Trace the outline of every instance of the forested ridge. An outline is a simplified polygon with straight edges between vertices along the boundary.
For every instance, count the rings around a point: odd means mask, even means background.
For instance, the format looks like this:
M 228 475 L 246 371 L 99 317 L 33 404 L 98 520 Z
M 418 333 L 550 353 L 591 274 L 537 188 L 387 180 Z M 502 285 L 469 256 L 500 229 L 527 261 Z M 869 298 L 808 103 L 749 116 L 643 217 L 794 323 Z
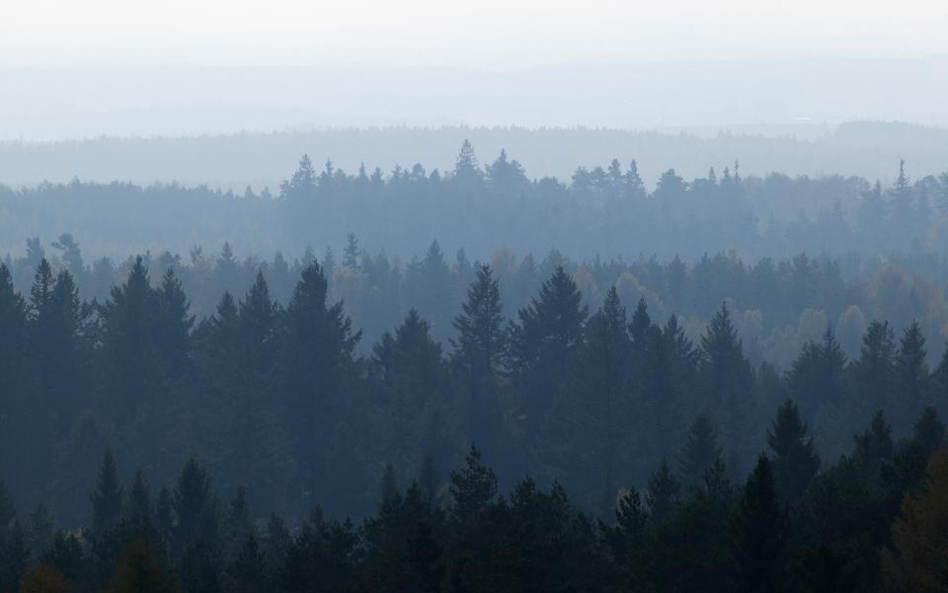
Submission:
M 278 187 L 225 192 L 205 185 L 106 183 L 75 180 L 16 189 L 0 186 L 0 250 L 9 254 L 34 235 L 50 240 L 68 231 L 93 254 L 117 256 L 161 250 L 184 253 L 195 246 L 218 246 L 229 240 L 243 255 L 296 253 L 344 243 L 347 232 L 356 233 L 372 253 L 385 249 L 390 256 L 406 258 L 425 249 L 434 238 L 450 253 L 464 247 L 470 256 L 484 260 L 497 248 L 542 255 L 553 249 L 584 259 L 655 255 L 666 260 L 678 255 L 688 261 L 731 248 L 744 259 L 786 258 L 802 251 L 833 256 L 941 253 L 948 244 L 948 171 L 911 171 L 912 163 L 893 162 L 874 179 L 830 174 L 793 177 L 776 172 L 763 176 L 744 176 L 738 161 L 709 162 L 707 173 L 688 180 L 669 167 L 656 177 L 644 179 L 632 157 L 577 167 L 567 181 L 552 177 L 532 178 L 514 156 L 502 151 L 481 165 L 471 144 L 465 141 L 450 171 L 427 170 L 422 164 L 396 166 L 390 172 L 365 164 L 347 173 L 327 159 L 322 165 L 305 156 L 295 169 L 287 162 L 288 179 Z
M 948 361 L 929 366 L 926 340 L 917 322 L 896 333 L 886 321 L 869 322 L 856 358 L 845 356 L 831 326 L 801 349 L 786 372 L 747 358 L 727 303 L 719 304 L 697 340 L 688 339 L 676 315 L 653 321 L 644 298 L 626 307 L 614 286 L 591 311 L 572 276 L 558 265 L 521 309 L 505 313 L 493 269 L 478 264 L 445 343 L 433 339 L 428 322 L 413 309 L 363 355 L 356 352 L 361 334 L 329 292 L 324 268 L 314 260 L 303 266 L 286 303 L 275 301 L 262 271 L 247 291 L 221 294 L 214 314 L 195 320 L 173 265 L 155 275 L 136 257 L 126 276 L 102 301 L 83 301 L 71 272 L 40 260 L 27 295 L 16 291 L 7 266 L 0 267 L 1 376 L 5 377 L 1 433 L 3 586 L 130 590 L 639 590 L 820 590 L 869 590 L 930 577 L 927 556 L 914 545 L 938 516 L 944 484 L 945 454 L 928 457 L 943 444 Z M 920 508 L 897 519 L 901 504 Z
M 81 183 L 0 192 L 0 354 L 0 591 L 195 591 L 807 591 L 942 590 L 948 454 L 943 448 L 948 399 L 948 260 L 942 255 L 948 209 L 948 174 L 911 180 L 903 162 L 890 188 L 860 178 L 742 177 L 738 164 L 687 183 L 671 169 L 648 191 L 633 162 L 577 171 L 570 181 L 532 180 L 506 152 L 482 168 L 466 142 L 452 171 L 343 172 L 327 163 L 320 173 L 307 156 L 274 195 L 235 195 L 205 188 Z

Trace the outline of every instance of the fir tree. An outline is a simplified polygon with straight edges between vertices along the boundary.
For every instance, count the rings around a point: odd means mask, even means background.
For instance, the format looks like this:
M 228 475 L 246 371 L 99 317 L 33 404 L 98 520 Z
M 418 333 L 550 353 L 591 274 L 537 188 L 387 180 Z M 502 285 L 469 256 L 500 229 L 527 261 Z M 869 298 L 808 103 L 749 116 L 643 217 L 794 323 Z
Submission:
M 477 278 L 468 290 L 467 301 L 462 304 L 462 312 L 452 323 L 458 334 L 451 342 L 454 350 L 452 358 L 462 388 L 467 390 L 467 432 L 471 440 L 484 446 L 491 446 L 487 441 L 488 435 L 493 433 L 495 428 L 491 423 L 497 403 L 498 380 L 502 372 L 506 346 L 506 334 L 502 326 L 503 318 L 498 281 L 493 278 L 491 268 L 485 265 L 478 269 Z
M 497 495 L 497 482 L 493 471 L 482 464 L 480 452 L 473 444 L 465 460 L 465 467 L 451 472 L 449 490 L 454 503 L 451 512 L 452 519 L 459 524 L 467 524 L 477 519 Z
M 807 437 L 807 427 L 800 417 L 798 409 L 793 400 L 788 399 L 780 408 L 770 430 L 768 432 L 767 439 L 774 456 L 773 466 L 780 491 L 787 501 L 795 501 L 800 498 L 820 467 L 820 458 L 811 439 Z
M 877 468 L 892 456 L 894 450 L 894 446 L 891 435 L 891 426 L 887 423 L 883 410 L 877 410 L 874 414 L 869 428 L 863 433 L 855 436 L 855 457 L 865 466 L 872 468 Z
M 707 331 L 701 339 L 702 362 L 700 369 L 701 381 L 708 394 L 708 410 L 716 426 L 723 429 L 724 445 L 731 455 L 736 454 L 742 459 L 750 448 L 749 443 L 756 431 L 753 421 L 755 405 L 754 379 L 753 371 L 743 352 L 742 343 L 730 319 L 730 313 L 726 304 L 722 304 L 721 309 L 715 314 Z M 732 467 L 733 471 L 739 471 L 739 467 Z
M 787 585 L 787 566 L 786 549 L 788 538 L 788 523 L 786 513 L 778 496 L 776 480 L 772 466 L 766 456 L 761 455 L 754 470 L 748 478 L 730 522 L 730 546 L 732 554 L 735 590 L 777 592 L 785 589 Z
M 698 482 L 706 472 L 712 468 L 717 461 L 723 459 L 721 449 L 717 442 L 717 436 L 709 417 L 704 414 L 699 414 L 691 424 L 684 444 L 678 458 L 678 464 L 679 470 L 687 483 L 694 484 Z
M 359 266 L 359 259 L 363 253 L 359 245 L 359 241 L 355 234 L 350 232 L 347 236 L 347 244 L 343 252 L 343 267 L 349 270 L 357 270 Z
M 649 479 L 648 486 L 645 497 L 651 519 L 659 526 L 672 519 L 681 501 L 679 497 L 681 487 L 680 483 L 671 471 L 664 458 L 659 468 Z
M 526 433 L 529 440 L 535 439 L 541 420 L 567 372 L 570 364 L 582 340 L 583 324 L 587 315 L 587 308 L 581 305 L 582 297 L 575 282 L 562 267 L 558 267 L 553 275 L 542 284 L 539 296 L 532 299 L 529 305 L 519 311 L 517 322 L 511 326 L 511 355 L 512 373 L 520 387 L 525 406 Z
M 872 321 L 864 336 L 859 358 L 852 365 L 858 396 L 854 411 L 865 413 L 879 409 L 890 409 L 893 385 L 895 348 L 893 341 L 893 333 L 887 322 Z
M 115 462 L 110 451 L 106 451 L 98 477 L 96 489 L 91 496 L 93 508 L 93 517 L 92 526 L 94 531 L 101 532 L 114 526 L 120 518 L 122 507 L 122 489 L 119 483 Z
M 927 354 L 925 346 L 925 339 L 918 321 L 913 321 L 904 331 L 899 348 L 894 360 L 895 392 L 897 408 L 900 412 L 898 420 L 901 425 L 907 427 L 922 409 L 928 390 L 929 368 L 926 360 Z
M 922 414 L 913 427 L 913 438 L 919 445 L 923 454 L 927 459 L 933 452 L 942 447 L 945 441 L 945 426 L 938 417 L 937 410 L 933 407 L 926 407 Z

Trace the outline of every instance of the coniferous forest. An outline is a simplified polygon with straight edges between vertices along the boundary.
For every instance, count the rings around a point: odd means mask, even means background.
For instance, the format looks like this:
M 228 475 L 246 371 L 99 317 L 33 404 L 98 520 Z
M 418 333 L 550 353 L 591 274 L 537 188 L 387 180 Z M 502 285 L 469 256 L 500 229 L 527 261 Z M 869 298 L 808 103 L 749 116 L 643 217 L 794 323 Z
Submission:
M 632 166 L 578 171 L 567 185 L 550 178 L 532 182 L 507 154 L 481 169 L 466 142 L 453 172 L 428 174 L 422 169 L 349 176 L 328 165 L 320 175 L 306 157 L 276 195 L 227 196 L 204 189 L 74 183 L 0 192 L 0 225 L 18 226 L 55 204 L 67 204 L 52 243 L 33 236 L 0 263 L 0 592 L 70 592 L 565 591 L 944 591 L 948 584 L 948 456 L 943 419 L 948 415 L 948 261 L 941 253 L 948 174 L 910 181 L 903 162 L 891 188 L 860 179 L 742 178 L 738 166 L 686 183 L 670 169 L 650 192 Z M 133 252 L 176 225 L 172 218 L 159 219 L 152 238 L 135 237 L 148 220 L 101 234 L 89 262 L 80 247 L 85 205 L 116 203 L 115 217 L 148 201 L 200 220 L 209 235 L 172 236 L 166 248 Z M 300 253 L 260 252 L 244 236 L 282 226 Z M 380 216 L 343 229 L 359 209 L 378 209 Z M 182 239 L 194 242 L 186 257 L 175 251 Z M 448 256 L 437 239 L 461 246 Z M 423 255 L 408 251 L 424 240 Z

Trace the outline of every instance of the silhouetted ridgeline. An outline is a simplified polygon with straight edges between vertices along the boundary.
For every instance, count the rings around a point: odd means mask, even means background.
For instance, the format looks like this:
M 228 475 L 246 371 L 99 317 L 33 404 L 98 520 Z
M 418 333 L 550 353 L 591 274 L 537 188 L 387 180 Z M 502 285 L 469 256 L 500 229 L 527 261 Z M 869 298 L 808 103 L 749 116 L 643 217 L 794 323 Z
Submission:
M 615 161 L 576 168 L 568 183 L 552 178 L 530 179 L 511 154 L 501 153 L 482 168 L 467 142 L 451 168 L 442 172 L 417 165 L 385 171 L 362 168 L 347 173 L 328 162 L 323 166 L 304 158 L 294 175 L 277 189 L 223 192 L 202 186 L 186 187 L 173 183 L 143 187 L 122 183 L 43 184 L 27 190 L 0 189 L 0 252 L 19 250 L 27 238 L 37 236 L 50 240 L 70 231 L 89 253 L 124 257 L 130 253 L 166 250 L 184 253 L 195 245 L 220 245 L 228 240 L 240 254 L 296 253 L 344 243 L 347 232 L 357 233 L 371 253 L 384 249 L 391 256 L 407 257 L 423 251 L 434 237 L 448 253 L 464 247 L 470 256 L 485 259 L 497 248 L 540 254 L 555 248 L 576 258 L 635 256 L 641 253 L 694 260 L 705 254 L 733 248 L 744 258 L 785 257 L 799 252 L 841 254 L 941 253 L 948 242 L 944 215 L 948 188 L 948 175 L 935 170 L 912 173 L 911 162 L 903 170 L 895 158 L 874 176 L 889 179 L 885 188 L 869 179 L 834 175 L 790 177 L 777 173 L 764 177 L 743 177 L 738 164 L 729 160 L 691 180 L 670 169 L 644 180 L 634 160 Z
M 327 279 L 330 301 L 343 300 L 345 311 L 364 335 L 356 350 L 364 354 L 383 333 L 398 325 L 412 307 L 425 318 L 436 341 L 444 342 L 457 336 L 452 323 L 481 262 L 490 264 L 497 279 L 505 316 L 512 315 L 525 305 L 557 267 L 562 266 L 578 281 L 584 304 L 594 310 L 599 307 L 613 285 L 625 303 L 635 303 L 644 298 L 653 317 L 662 321 L 676 313 L 687 336 L 696 341 L 720 306 L 727 299 L 747 356 L 755 363 L 766 360 L 786 369 L 804 343 L 819 338 L 828 325 L 834 329 L 847 356 L 857 356 L 861 336 L 872 319 L 887 319 L 898 332 L 916 320 L 928 342 L 940 345 L 948 336 L 948 298 L 942 288 L 948 280 L 948 260 L 934 254 L 908 254 L 896 257 L 813 257 L 801 253 L 785 259 L 742 260 L 733 252 L 703 256 L 693 261 L 641 256 L 631 260 L 576 260 L 553 250 L 542 257 L 499 249 L 484 261 L 471 258 L 463 251 L 448 255 L 436 241 L 408 260 L 365 251 L 354 234 L 344 244 L 316 255 L 310 251 L 289 259 L 279 252 L 267 260 L 256 256 L 238 258 L 228 243 L 215 253 L 196 248 L 186 255 L 166 252 L 145 254 L 142 261 L 155 277 L 172 267 L 188 298 L 191 313 L 199 319 L 213 314 L 223 292 L 241 296 L 252 286 L 259 271 L 263 274 L 273 299 L 286 307 L 303 269 L 317 259 Z M 68 270 L 76 281 L 81 299 L 105 302 L 113 284 L 124 284 L 136 258 L 87 260 L 74 237 L 65 234 L 48 246 L 35 238 L 27 241 L 25 254 L 5 258 L 17 291 L 28 295 L 37 266 L 45 257 L 55 270 Z

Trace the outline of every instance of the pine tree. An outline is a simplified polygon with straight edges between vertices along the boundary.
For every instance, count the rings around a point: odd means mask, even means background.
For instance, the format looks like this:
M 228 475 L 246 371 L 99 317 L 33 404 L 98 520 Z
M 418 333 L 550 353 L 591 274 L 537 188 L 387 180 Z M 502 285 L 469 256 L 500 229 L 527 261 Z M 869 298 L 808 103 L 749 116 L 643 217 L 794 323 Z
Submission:
M 162 277 L 161 284 L 156 291 L 156 333 L 155 340 L 161 355 L 171 366 L 171 373 L 182 374 L 186 372 L 187 354 L 190 349 L 190 333 L 194 323 L 194 316 L 189 313 L 190 305 L 184 292 L 180 281 L 176 276 L 173 268 L 169 267 Z
M 483 185 L 483 172 L 479 166 L 471 143 L 465 138 L 456 161 L 453 178 L 453 182 L 459 186 L 463 192 L 471 192 L 479 190 Z
M 631 344 L 628 336 L 626 312 L 614 287 L 609 292 L 601 309 L 592 316 L 586 325 L 584 342 L 579 346 L 575 362 L 563 388 L 556 396 L 542 428 L 541 457 L 556 470 L 557 478 L 573 491 L 590 493 L 591 497 L 583 501 L 588 508 L 596 508 L 598 517 L 607 521 L 613 514 L 618 485 L 631 479 L 627 469 L 634 461 L 628 454 L 639 444 L 632 441 L 628 421 L 633 414 L 629 397 L 630 383 L 628 363 Z
M 528 187 L 529 183 L 523 168 L 517 160 L 508 160 L 506 151 L 502 149 L 500 154 L 494 162 L 486 167 L 486 179 L 487 185 L 495 196 L 508 199 L 520 197 L 521 193 Z
M 0 397 L 0 475 L 6 476 L 21 475 L 21 464 L 26 462 L 25 456 L 15 453 L 21 449 L 16 445 L 23 442 L 21 432 L 26 429 L 25 423 L 19 419 L 26 417 L 29 400 L 26 390 L 28 371 L 25 357 L 27 350 L 27 328 L 26 305 L 22 297 L 15 291 L 9 270 L 6 265 L 0 263 L 0 329 L 0 377 L 3 377 L 4 397 Z M 0 526 L 4 525 L 2 513 L 2 494 L 0 494 Z
M 640 200 L 646 198 L 646 191 L 642 180 L 639 174 L 638 169 L 637 162 L 632 160 L 629 168 L 625 175 L 625 182 L 626 194 L 633 199 Z
M 432 455 L 427 455 L 424 460 L 417 480 L 420 487 L 431 502 L 436 499 L 441 478 L 436 464 Z
M 304 269 L 286 311 L 286 334 L 281 363 L 284 390 L 286 399 L 286 421 L 297 444 L 297 457 L 306 488 L 312 490 L 323 480 L 326 460 L 320 456 L 329 449 L 327 440 L 331 435 L 331 429 L 341 416 L 343 403 L 354 371 L 354 351 L 362 333 L 353 331 L 350 319 L 345 315 L 342 301 L 328 305 L 328 283 L 319 264 L 313 263 Z
M 671 520 L 677 510 L 680 503 L 680 497 L 681 484 L 670 470 L 667 461 L 663 459 L 662 463 L 657 471 L 649 479 L 648 486 L 645 497 L 651 519 L 659 526 Z
M 465 460 L 465 467 L 451 472 L 449 490 L 454 503 L 450 513 L 453 521 L 462 525 L 469 524 L 477 519 L 494 500 L 497 494 L 497 481 L 493 471 L 482 464 L 480 452 L 473 444 Z
M 737 507 L 731 518 L 729 529 L 734 575 L 734 590 L 745 591 L 775 592 L 784 590 L 787 585 L 786 567 L 787 563 L 786 552 L 788 533 L 788 523 L 785 511 L 778 496 L 776 480 L 771 462 L 761 454 L 755 468 L 746 482 Z
M 154 525 L 150 491 L 142 470 L 138 469 L 136 473 L 124 507 L 127 522 L 130 526 L 136 537 L 149 541 L 153 541 L 154 535 Z
M 267 590 L 266 585 L 266 558 L 259 545 L 257 537 L 252 532 L 246 535 L 236 543 L 239 547 L 236 555 L 225 570 L 230 583 L 232 583 L 232 590 L 236 593 L 262 593 Z
M 380 482 L 379 491 L 379 505 L 384 504 L 392 500 L 399 495 L 394 467 L 391 463 L 387 463 Z
M 774 455 L 773 465 L 780 491 L 787 501 L 795 501 L 799 499 L 818 471 L 821 461 L 811 438 L 807 438 L 807 426 L 801 419 L 794 400 L 788 399 L 780 408 L 767 436 L 768 443 Z
M 895 347 L 893 341 L 893 333 L 887 322 L 872 321 L 864 336 L 859 358 L 853 363 L 852 368 L 857 390 L 857 400 L 854 404 L 853 412 L 865 414 L 873 410 L 890 408 L 894 378 L 894 367 Z
M 933 407 L 926 407 L 922 414 L 913 427 L 913 438 L 920 446 L 923 454 L 927 459 L 933 452 L 942 447 L 945 441 L 945 426 L 938 417 L 937 410 Z
M 286 200 L 303 199 L 311 196 L 315 189 L 317 184 L 317 177 L 311 160 L 309 156 L 305 154 L 300 158 L 298 169 L 292 176 L 290 180 L 281 183 L 280 190 L 280 198 Z
M 686 439 L 679 455 L 678 462 L 679 470 L 687 483 L 696 484 L 708 470 L 712 468 L 716 462 L 722 459 L 722 451 L 717 442 L 717 436 L 713 426 L 707 415 L 699 414 L 690 426 Z
M 194 335 L 193 358 L 203 380 L 201 389 L 194 397 L 200 424 L 206 427 L 206 457 L 222 488 L 232 490 L 245 482 L 255 485 L 247 504 L 256 509 L 265 502 L 269 509 L 282 509 L 287 502 L 288 491 L 296 475 L 293 445 L 284 417 L 272 398 L 279 331 L 279 310 L 264 292 L 264 285 L 259 285 L 255 294 L 244 299 L 240 310 L 229 292 L 223 295 L 214 316 L 202 323 Z
M 730 319 L 730 313 L 725 302 L 712 319 L 707 331 L 701 339 L 702 362 L 699 370 L 704 388 L 708 393 L 708 412 L 716 427 L 722 428 L 723 444 L 729 455 L 737 455 L 739 460 L 743 460 L 751 448 L 750 444 L 757 429 L 753 422 L 755 405 L 754 374 L 749 362 L 744 355 L 742 344 Z M 740 467 L 732 467 L 732 471 L 740 471 Z
M 926 360 L 927 354 L 925 346 L 925 339 L 919 324 L 916 319 L 904 331 L 894 362 L 895 386 L 895 399 L 898 404 L 898 424 L 907 428 L 923 407 L 928 390 L 929 368 Z
M 431 337 L 428 324 L 412 308 L 393 336 L 387 332 L 373 349 L 373 356 L 370 362 L 370 384 L 378 399 L 381 415 L 386 421 L 376 431 L 382 449 L 387 455 L 408 467 L 417 467 L 422 461 L 424 455 L 444 451 L 447 438 L 458 438 L 453 428 L 454 422 L 446 408 L 447 368 L 441 353 L 441 345 Z
M 355 234 L 350 232 L 347 236 L 347 244 L 343 252 L 343 267 L 349 270 L 357 270 L 359 266 L 359 259 L 363 253 L 359 245 L 358 239 Z
M 470 439 L 482 446 L 488 446 L 487 435 L 493 433 L 495 428 L 489 423 L 494 416 L 497 399 L 498 380 L 502 372 L 506 346 L 506 334 L 502 325 L 503 318 L 498 281 L 493 278 L 491 268 L 485 264 L 478 269 L 476 281 L 468 289 L 467 301 L 462 304 L 462 313 L 454 320 L 453 325 L 458 334 L 451 342 L 453 349 L 452 361 L 462 388 L 467 390 L 467 432 Z
M 93 507 L 93 518 L 92 527 L 95 532 L 102 532 L 114 526 L 120 518 L 122 507 L 122 489 L 119 483 L 114 459 L 110 451 L 106 451 L 98 477 L 96 489 L 91 496 Z
M 578 348 L 582 341 L 583 325 L 587 315 L 587 308 L 581 305 L 582 297 L 575 282 L 562 267 L 558 267 L 553 275 L 542 284 L 539 296 L 532 299 L 529 305 L 518 312 L 518 321 L 511 326 L 511 370 L 524 399 L 526 434 L 529 441 L 533 441 L 536 437 L 540 423 L 555 393 L 560 387 Z
M 217 503 L 211 489 L 210 480 L 206 471 L 192 457 L 183 468 L 174 489 L 172 501 L 174 512 L 177 520 L 174 526 L 174 549 L 180 553 L 197 544 L 215 547 L 219 542 L 219 529 Z
M 877 410 L 874 414 L 869 428 L 863 433 L 854 437 L 855 443 L 855 457 L 866 467 L 877 469 L 881 464 L 892 456 L 894 450 L 894 446 L 891 435 L 891 427 L 886 420 L 883 410 Z
M 641 297 L 638 302 L 629 327 L 629 332 L 636 356 L 640 359 L 643 357 L 647 347 L 648 336 L 649 330 L 652 326 L 651 320 L 647 310 L 647 304 L 644 297 Z
M 27 544 L 25 531 L 18 520 L 14 520 L 9 526 L 4 525 L 0 532 L 3 536 L 2 541 L 2 549 L 0 549 L 0 591 L 14 591 L 18 589 L 22 577 L 28 568 L 30 557 L 30 551 Z
M 828 324 L 821 344 L 807 343 L 793 363 L 787 378 L 790 392 L 796 401 L 800 401 L 800 407 L 804 417 L 811 417 L 822 406 L 841 404 L 846 359 L 831 327 Z
M 128 422 L 132 415 L 157 387 L 157 381 L 154 348 L 155 299 L 143 260 L 140 256 L 134 260 L 125 284 L 112 288 L 110 297 L 99 311 L 101 322 L 100 332 L 102 344 L 100 360 L 105 361 L 104 389 L 108 408 L 114 421 L 121 426 Z

